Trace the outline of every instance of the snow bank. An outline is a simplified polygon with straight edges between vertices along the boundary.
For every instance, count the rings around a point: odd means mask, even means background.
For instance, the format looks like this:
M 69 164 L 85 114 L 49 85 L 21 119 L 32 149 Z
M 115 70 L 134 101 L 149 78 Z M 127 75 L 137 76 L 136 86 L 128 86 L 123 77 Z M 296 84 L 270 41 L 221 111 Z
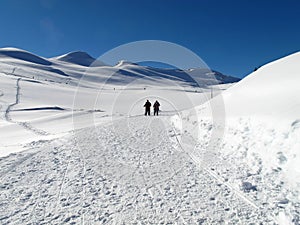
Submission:
M 300 68 L 299 64 L 300 60 L 300 52 L 291 55 L 268 64 L 255 71 L 233 87 L 225 91 L 223 95 L 226 109 L 226 117 L 239 116 L 264 117 L 283 120 L 288 120 L 292 122 L 300 117 Z
M 211 167 L 227 181 L 238 189 L 243 190 L 243 184 L 248 183 L 258 188 L 245 194 L 263 210 L 268 208 L 273 214 L 274 219 L 279 224 L 297 223 L 298 216 L 297 207 L 300 201 L 299 189 L 300 185 L 300 88 L 300 54 L 299 52 L 263 66 L 238 83 L 234 85 L 210 101 L 189 111 L 182 112 L 180 120 L 178 116 L 172 119 L 181 135 L 181 139 L 187 142 L 196 138 L 198 143 L 194 143 L 195 149 L 189 151 L 203 163 L 207 162 L 206 158 L 209 154 L 214 157 L 215 165 L 205 165 Z M 218 144 L 213 149 L 210 143 L 214 142 Z
M 249 131 L 253 133 L 249 138 L 248 154 L 251 153 L 259 155 L 266 169 L 280 167 L 286 175 L 285 178 L 292 184 L 300 184 L 300 168 L 296 165 L 300 165 L 300 154 L 298 150 L 300 146 L 300 129 L 300 90 L 299 86 L 300 82 L 300 52 L 296 53 L 268 64 L 262 67 L 231 88 L 223 92 L 223 96 L 227 121 L 227 127 L 230 129 L 235 128 L 240 131 L 248 129 L 240 135 Z M 226 137 L 231 135 L 225 131 L 225 142 L 234 140 L 236 136 Z M 236 142 L 236 146 L 242 144 L 245 148 L 246 143 L 241 140 Z M 236 151 L 239 150 L 232 148 Z
M 204 108 L 215 108 L 220 102 L 223 97 L 225 113 L 224 117 L 226 124 L 223 140 L 226 146 L 231 144 L 232 148 L 225 148 L 220 150 L 231 154 L 240 151 L 240 146 L 247 150 L 248 158 L 254 154 L 258 154 L 263 162 L 263 167 L 268 170 L 280 167 L 286 175 L 287 180 L 294 184 L 300 184 L 300 168 L 294 166 L 300 163 L 300 154 L 298 150 L 300 146 L 299 136 L 300 132 L 300 90 L 299 86 L 300 80 L 300 54 L 299 52 L 268 64 L 262 67 L 235 85 L 223 92 L 222 94 L 203 106 L 196 108 L 199 117 L 210 116 L 202 112 Z M 249 142 L 244 142 L 246 137 Z M 250 164 L 257 160 L 253 159 Z

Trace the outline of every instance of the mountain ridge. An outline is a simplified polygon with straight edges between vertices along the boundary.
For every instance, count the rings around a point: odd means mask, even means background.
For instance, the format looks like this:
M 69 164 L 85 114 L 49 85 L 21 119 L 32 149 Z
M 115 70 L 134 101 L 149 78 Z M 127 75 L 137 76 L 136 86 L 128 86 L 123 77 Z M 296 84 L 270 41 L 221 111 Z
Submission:
M 241 79 L 231 76 L 225 75 L 220 72 L 212 70 L 208 68 L 194 68 L 183 70 L 174 68 L 157 68 L 149 66 L 140 65 L 136 63 L 125 60 L 121 60 L 115 65 L 108 65 L 94 58 L 84 51 L 75 51 L 51 58 L 44 58 L 24 50 L 15 48 L 0 48 L 0 67 L 3 62 L 6 65 L 1 67 L 2 69 L 9 68 L 6 74 L 11 73 L 8 71 L 14 71 L 14 75 L 20 74 L 17 70 L 22 70 L 22 76 L 34 77 L 34 75 L 26 75 L 33 72 L 31 69 L 34 68 L 39 77 L 50 80 L 57 80 L 56 77 L 61 77 L 61 79 L 68 79 L 68 81 L 62 81 L 64 82 L 68 82 L 73 79 L 74 84 L 78 83 L 80 79 L 83 75 L 88 75 L 88 82 L 101 83 L 105 82 L 119 84 L 127 84 L 137 79 L 141 79 L 147 83 L 149 82 L 153 85 L 159 85 L 162 79 L 177 83 L 177 85 L 191 86 L 195 87 L 199 85 L 203 87 L 211 85 L 234 83 L 239 81 Z M 110 78 L 114 75 L 113 79 Z

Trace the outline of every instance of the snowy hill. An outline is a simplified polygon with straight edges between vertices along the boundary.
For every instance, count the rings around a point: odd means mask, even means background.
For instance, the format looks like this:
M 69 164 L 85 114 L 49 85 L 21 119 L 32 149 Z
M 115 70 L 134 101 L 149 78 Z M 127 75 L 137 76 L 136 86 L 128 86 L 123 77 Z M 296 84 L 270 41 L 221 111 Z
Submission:
M 229 90 L 223 93 L 225 103 L 227 116 L 266 116 L 270 118 L 278 117 L 282 120 L 290 119 L 291 120 L 297 120 L 300 114 L 300 89 L 299 85 L 300 81 L 300 68 L 299 64 L 300 58 L 300 54 L 299 52 L 268 64 L 255 71 Z
M 277 224 L 299 224 L 299 214 L 298 210 L 300 189 L 300 155 L 299 151 L 300 141 L 300 90 L 299 86 L 300 80 L 300 54 L 299 52 L 268 64 L 260 68 L 235 85 L 226 90 L 220 95 L 208 102 L 192 110 L 182 112 L 181 121 L 177 115 L 173 119 L 174 123 L 181 135 L 182 144 L 192 157 L 199 162 L 228 187 L 229 187 L 254 208 L 267 213 L 271 221 Z M 182 128 L 191 131 L 183 133 Z
M 20 49 L 14 48 L 0 48 L 0 60 L 3 61 L 7 61 L 7 62 L 16 60 L 20 63 L 25 62 L 29 62 L 31 63 L 45 65 L 50 66 L 52 63 L 46 59 L 43 58 L 35 55 L 26 51 Z

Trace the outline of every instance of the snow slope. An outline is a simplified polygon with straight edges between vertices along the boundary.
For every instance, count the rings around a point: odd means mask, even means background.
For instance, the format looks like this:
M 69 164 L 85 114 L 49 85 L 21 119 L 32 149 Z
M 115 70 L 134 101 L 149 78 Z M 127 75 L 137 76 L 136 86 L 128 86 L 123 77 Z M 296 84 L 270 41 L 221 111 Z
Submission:
M 299 117 L 300 113 L 300 102 L 299 98 L 300 90 L 300 68 L 299 66 L 300 56 L 299 52 L 268 64 L 255 71 L 229 90 L 223 93 L 226 109 L 226 116 L 266 116 L 272 118 L 279 117 L 280 120 L 287 120 L 291 122 Z
M 35 55 L 31 53 L 20 49 L 14 48 L 1 48 L 0 51 L 0 57 L 1 61 L 5 60 L 6 61 L 14 60 L 15 59 L 20 61 L 20 63 L 25 62 L 33 63 L 36 64 L 47 65 L 47 66 L 51 65 L 51 62 L 46 59 L 43 58 Z
M 173 122 L 177 128 L 182 144 L 192 157 L 200 162 L 209 169 L 226 184 L 233 187 L 237 190 L 243 190 L 245 196 L 262 211 L 267 211 L 277 224 L 299 224 L 300 184 L 300 155 L 299 151 L 300 143 L 300 90 L 299 86 L 300 80 L 300 54 L 299 52 L 268 64 L 253 73 L 212 100 L 192 110 L 182 112 L 180 116 L 173 117 Z M 214 158 L 214 163 L 210 159 Z M 189 146 L 192 141 L 193 145 Z

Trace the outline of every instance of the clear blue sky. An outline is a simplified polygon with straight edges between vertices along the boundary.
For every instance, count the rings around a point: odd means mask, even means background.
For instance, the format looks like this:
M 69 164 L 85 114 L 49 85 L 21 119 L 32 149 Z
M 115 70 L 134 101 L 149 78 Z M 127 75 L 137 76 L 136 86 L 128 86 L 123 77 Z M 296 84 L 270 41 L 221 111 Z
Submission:
M 199 55 L 211 68 L 227 74 L 242 77 L 248 74 L 255 67 L 281 57 L 300 50 L 300 0 L 294 0 L 159 0 L 73 0 L 1 0 L 0 5 L 1 9 L 0 20 L 0 48 L 9 46 L 21 48 L 45 57 L 50 57 L 76 50 L 85 51 L 96 57 L 119 45 L 134 41 L 151 39 L 169 41 L 185 46 Z

